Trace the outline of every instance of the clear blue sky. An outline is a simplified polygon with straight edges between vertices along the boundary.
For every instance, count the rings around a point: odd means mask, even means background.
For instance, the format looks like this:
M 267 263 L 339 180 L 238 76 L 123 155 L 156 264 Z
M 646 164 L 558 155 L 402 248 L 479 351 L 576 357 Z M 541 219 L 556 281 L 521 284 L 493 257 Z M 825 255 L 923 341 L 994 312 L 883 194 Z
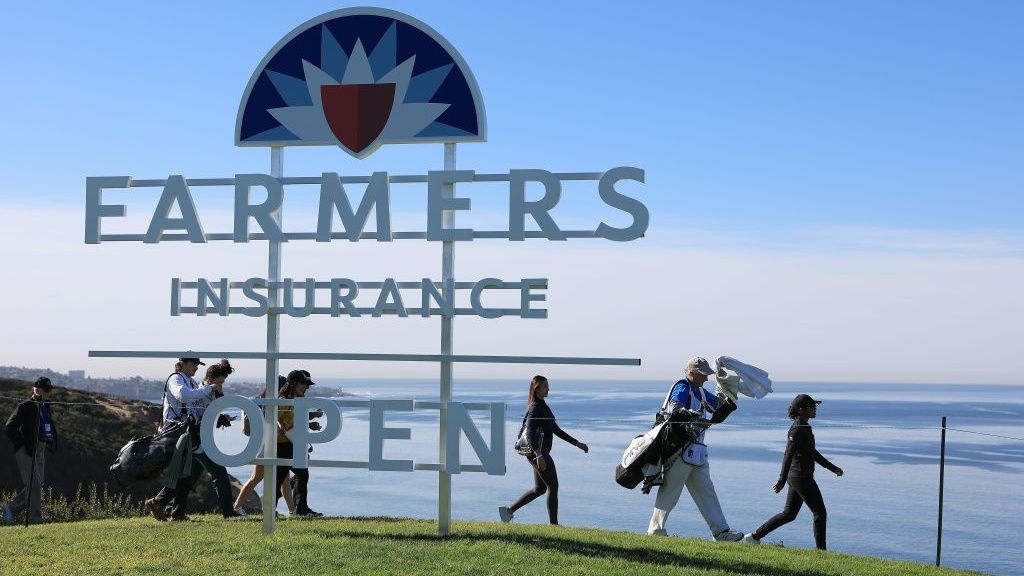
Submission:
M 474 167 L 562 166 L 569 169 L 633 163 L 649 170 L 658 219 L 693 216 L 742 222 L 746 225 L 799 226 L 818 223 L 978 230 L 1020 227 L 1024 147 L 1024 6 L 1016 2 L 701 3 L 665 2 L 626 7 L 620 3 L 563 3 L 516 7 L 504 3 L 384 3 L 427 22 L 448 38 L 465 56 L 481 84 L 490 120 L 490 142 L 462 152 Z M 78 203 L 81 174 L 189 172 L 221 175 L 260 158 L 257 151 L 231 149 L 231 128 L 242 88 L 256 64 L 279 37 L 307 19 L 341 5 L 314 1 L 290 4 L 235 2 L 165 4 L 99 2 L 23 4 L 5 7 L 2 25 L 5 126 L 4 196 L 28 188 L 46 198 Z M 68 179 L 57 182 L 39 177 L 57 163 Z
M 825 307 L 831 310 L 869 301 L 860 319 L 883 303 L 907 314 L 896 323 L 930 322 L 932 314 L 956 314 L 928 333 L 944 339 L 959 327 L 977 337 L 935 343 L 938 357 L 976 341 L 969 353 L 1002 358 L 1007 339 L 1020 337 L 1021 308 L 1009 294 L 1020 284 L 1024 246 L 1024 4 L 1017 2 L 696 2 L 606 3 L 382 2 L 431 25 L 460 51 L 477 78 L 487 110 L 489 142 L 459 147 L 459 166 L 483 172 L 522 168 L 591 172 L 629 164 L 647 170 L 647 184 L 636 189 L 652 213 L 650 235 L 637 250 L 704 248 L 764 263 L 764 254 L 814 253 L 824 261 L 882 262 L 882 270 L 836 265 L 834 281 L 886 282 L 885 273 L 909 270 L 900 257 L 929 270 L 909 273 L 900 286 L 907 306 L 853 289 Z M 84 178 L 93 175 L 213 177 L 268 170 L 268 152 L 233 147 L 234 121 L 241 93 L 256 65 L 279 39 L 306 20 L 343 6 L 335 2 L 21 3 L 4 6 L 0 18 L 5 136 L 0 164 L 0 210 L 22 221 L 25 214 L 67 213 L 77 227 L 84 216 Z M 286 175 L 316 175 L 323 171 L 417 173 L 440 167 L 441 147 L 391 146 L 360 162 L 332 149 L 288 149 Z M 18 275 L 51 272 L 67 254 L 58 247 L 11 271 Z M 914 281 L 931 291 L 946 278 L 965 283 L 949 293 L 929 293 L 918 311 Z M 870 379 L 942 380 L 941 372 L 900 372 L 896 375 L 863 374 Z M 844 379 L 845 368 L 832 371 L 824 361 L 820 371 L 787 371 L 789 377 Z M 805 346 L 844 325 L 838 318 L 793 340 Z M 584 219 L 600 206 L 566 200 L 566 219 Z M 165 315 L 167 273 L 154 280 L 158 312 Z M 1020 381 L 1017 366 L 988 374 L 987 381 Z M 758 269 L 751 288 L 784 280 Z M 69 341 L 70 368 L 81 364 L 82 351 Z M 998 292 L 988 293 L 968 281 L 981 268 L 978 280 Z M 422 210 L 422 203 L 398 200 L 400 209 Z M 815 264 L 789 262 L 777 270 L 799 270 Z M 849 326 L 865 342 L 868 323 Z M 924 364 L 931 345 L 916 341 Z M 785 327 L 812 325 L 819 313 Z M 758 343 L 750 342 L 748 354 L 758 360 Z M 786 365 L 770 353 L 761 363 Z M 647 280 L 662 285 L 676 280 L 654 276 Z M 0 357 L 0 363 L 20 363 L 18 357 Z M 66 237 L 80 243 L 80 227 Z

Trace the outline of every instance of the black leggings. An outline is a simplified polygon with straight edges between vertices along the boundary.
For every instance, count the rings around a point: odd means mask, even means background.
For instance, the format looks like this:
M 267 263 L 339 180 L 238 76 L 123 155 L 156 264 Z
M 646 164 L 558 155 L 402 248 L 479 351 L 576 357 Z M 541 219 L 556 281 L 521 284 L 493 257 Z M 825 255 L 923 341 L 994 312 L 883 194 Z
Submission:
M 308 469 L 296 469 L 289 466 L 277 466 L 276 486 L 280 487 L 288 477 L 289 471 L 295 475 L 295 481 L 293 493 L 295 508 L 295 512 L 299 514 L 305 514 L 310 512 L 307 499 L 309 474 Z M 293 444 L 289 442 L 277 444 L 277 458 L 284 458 L 289 459 L 293 458 Z M 280 489 L 275 490 L 278 500 L 280 497 Z
M 813 477 L 800 477 L 792 476 L 786 479 L 789 487 L 785 505 L 783 511 L 771 518 L 753 532 L 753 537 L 759 539 L 765 536 L 777 528 L 794 520 L 803 504 L 805 502 L 813 514 L 813 530 L 816 546 L 820 550 L 826 550 L 826 531 L 827 511 L 819 488 Z
M 537 467 L 535 458 L 527 457 L 533 469 L 535 486 L 531 489 L 525 492 L 513 503 L 509 507 L 510 512 L 514 512 L 547 492 L 546 501 L 550 524 L 558 524 L 558 479 L 554 460 L 547 454 L 543 455 L 546 462 L 546 468 L 542 473 Z

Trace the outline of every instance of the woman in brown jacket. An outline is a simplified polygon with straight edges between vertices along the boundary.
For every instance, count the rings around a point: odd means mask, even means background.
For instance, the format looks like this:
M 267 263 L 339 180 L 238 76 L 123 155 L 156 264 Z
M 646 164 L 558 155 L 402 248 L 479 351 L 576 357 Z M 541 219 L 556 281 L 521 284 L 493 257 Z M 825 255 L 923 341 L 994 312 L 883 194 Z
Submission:
M 293 496 L 295 505 L 295 514 L 302 516 L 316 517 L 324 515 L 309 509 L 307 497 L 309 474 L 308 469 L 299 469 L 284 465 L 277 467 L 276 485 L 281 486 L 288 477 L 289 471 L 295 475 Z M 294 409 L 290 406 L 278 406 L 277 444 L 277 458 L 286 459 L 292 459 L 294 455 L 294 445 L 285 433 L 294 427 Z M 280 391 L 279 398 L 286 399 L 292 399 L 304 396 L 309 386 L 316 384 L 310 378 L 309 372 L 302 370 L 294 370 L 289 373 L 285 384 Z M 311 430 L 317 431 L 321 429 L 319 422 L 311 421 L 307 424 Z M 317 416 L 314 412 L 313 417 Z

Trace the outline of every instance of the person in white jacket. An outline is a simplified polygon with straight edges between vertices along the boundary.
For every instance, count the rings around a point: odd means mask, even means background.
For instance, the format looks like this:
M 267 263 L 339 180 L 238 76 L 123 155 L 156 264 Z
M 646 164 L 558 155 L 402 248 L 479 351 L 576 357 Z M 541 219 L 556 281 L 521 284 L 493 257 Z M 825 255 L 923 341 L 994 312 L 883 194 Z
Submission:
M 182 357 L 175 365 L 175 372 L 168 377 L 165 383 L 160 429 L 163 430 L 173 422 L 185 420 L 193 410 L 201 410 L 212 401 L 219 386 L 211 384 L 201 385 L 193 379 L 200 365 L 206 365 L 197 357 Z M 173 500 L 170 520 L 185 520 L 185 504 L 188 491 L 191 486 L 189 479 L 185 478 L 178 481 L 175 487 L 163 486 L 157 495 L 145 501 L 145 505 L 157 520 L 168 520 L 165 506 Z

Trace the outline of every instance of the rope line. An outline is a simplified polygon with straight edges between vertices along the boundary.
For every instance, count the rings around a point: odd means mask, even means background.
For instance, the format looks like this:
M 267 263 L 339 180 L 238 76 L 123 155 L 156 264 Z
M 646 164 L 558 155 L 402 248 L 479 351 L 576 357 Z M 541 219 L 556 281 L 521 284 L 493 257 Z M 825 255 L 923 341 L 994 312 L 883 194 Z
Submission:
M 52 405 L 83 406 L 120 407 L 132 407 L 157 408 L 161 405 L 155 403 L 133 404 L 103 403 L 94 401 L 90 402 L 70 402 L 46 401 L 45 403 Z M 26 399 L 22 397 L 12 397 L 0 395 L 0 399 L 19 402 L 27 400 L 32 401 L 31 399 Z M 38 401 L 33 401 L 38 403 Z
M 963 429 L 951 428 L 947 427 L 946 429 L 951 431 L 955 431 L 964 433 L 980 435 L 1012 440 L 1024 441 L 1024 438 L 1020 438 L 1008 436 L 994 434 L 975 431 Z
M 819 429 L 837 428 L 860 429 L 922 430 L 941 430 L 942 426 L 906 426 L 884 425 L 865 425 L 854 423 L 834 421 L 814 425 Z M 92 402 L 69 402 L 47 401 L 52 405 L 75 406 L 96 406 L 112 408 L 159 408 L 160 404 L 152 403 L 138 403 L 124 404 Z M 1024 438 L 1011 436 L 988 433 L 966 429 L 954 428 L 947 426 L 945 430 L 950 431 L 1024 442 Z M 642 424 L 638 419 L 630 419 L 616 420 L 597 418 L 590 419 L 582 418 L 580 419 L 563 419 L 562 422 L 585 423 L 631 423 Z M 0 395 L 0 399 L 18 401 L 23 401 L 22 397 L 12 397 Z M 715 427 L 739 428 L 739 425 L 716 424 Z M 506 416 L 514 415 L 510 407 L 506 406 Z M 534 418 L 534 420 L 556 420 L 553 418 Z M 686 422 L 680 422 L 677 424 L 686 424 Z M 255 399 L 255 400 L 258 404 L 260 399 Z

